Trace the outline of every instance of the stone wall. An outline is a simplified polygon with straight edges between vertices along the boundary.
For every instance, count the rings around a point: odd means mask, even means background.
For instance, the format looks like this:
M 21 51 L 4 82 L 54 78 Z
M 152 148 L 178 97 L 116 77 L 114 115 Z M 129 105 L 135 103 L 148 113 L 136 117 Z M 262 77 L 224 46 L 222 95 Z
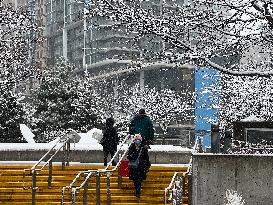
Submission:
M 190 151 L 182 151 L 178 152 L 170 151 L 149 151 L 150 160 L 152 164 L 185 164 L 189 163 L 190 158 L 191 154 Z M 48 151 L 46 150 L 8 150 L 4 151 L 0 151 L 0 161 L 36 161 L 40 160 L 43 155 Z M 76 162 L 93 163 L 103 163 L 103 152 L 100 150 L 72 150 L 70 154 L 70 161 Z M 61 162 L 65 155 L 61 152 L 56 155 L 53 161 Z
M 246 205 L 268 205 L 273 204 L 273 155 L 239 155 L 209 154 L 195 154 L 193 157 L 192 204 L 197 205 L 225 205 L 225 193 L 227 189 L 235 190 L 241 193 Z

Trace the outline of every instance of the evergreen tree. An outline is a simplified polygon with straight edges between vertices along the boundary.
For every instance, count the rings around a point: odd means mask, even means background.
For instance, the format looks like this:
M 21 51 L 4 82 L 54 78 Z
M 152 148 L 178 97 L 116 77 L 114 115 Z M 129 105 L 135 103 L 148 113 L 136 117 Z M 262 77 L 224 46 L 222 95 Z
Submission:
M 19 124 L 24 122 L 22 121 L 24 121 L 23 117 L 25 113 L 24 114 L 23 106 L 17 101 L 17 97 L 14 93 L 10 91 L 10 85 L 2 83 L 0 85 L 0 94 L 1 92 L 0 99 L 0 143 L 22 142 L 25 142 L 22 135 L 20 131 Z
M 65 132 L 69 127 L 79 132 L 86 131 L 97 125 L 97 117 L 93 110 L 90 109 L 90 104 L 85 99 L 85 92 L 80 82 L 72 72 L 73 68 L 72 66 L 66 64 L 66 62 L 60 61 L 57 65 L 44 71 L 39 89 L 33 94 L 32 99 L 35 109 L 34 116 L 35 126 L 34 130 L 39 141 L 49 141 L 59 136 L 61 132 Z

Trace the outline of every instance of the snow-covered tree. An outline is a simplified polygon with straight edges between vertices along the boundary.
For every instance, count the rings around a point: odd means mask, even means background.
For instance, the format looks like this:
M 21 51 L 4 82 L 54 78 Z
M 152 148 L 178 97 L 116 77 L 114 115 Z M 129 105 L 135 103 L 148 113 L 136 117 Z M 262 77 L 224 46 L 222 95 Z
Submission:
M 166 60 L 166 55 L 178 64 L 183 64 L 187 62 L 197 66 L 203 66 L 214 67 L 222 72 L 237 75 L 258 75 L 263 76 L 272 75 L 272 55 L 273 49 L 271 45 L 273 41 L 273 8 L 273 2 L 266 0 L 246 0 L 242 1 L 224 0 L 217 1 L 213 0 L 177 1 L 149 1 L 141 0 L 137 1 L 123 0 L 119 1 L 105 0 L 98 0 L 93 4 L 86 2 L 87 6 L 90 6 L 90 15 L 107 17 L 110 20 L 116 21 L 117 24 L 126 25 L 128 33 L 131 33 L 136 39 L 141 41 L 143 37 L 159 37 L 165 43 L 160 52 L 157 56 L 159 60 Z
M 94 4 L 86 3 L 90 8 L 90 15 L 103 17 L 115 22 L 118 25 L 126 26 L 127 35 L 133 36 L 142 53 L 142 58 L 151 62 L 155 61 L 173 63 L 180 65 L 188 63 L 196 67 L 212 67 L 220 71 L 222 84 L 221 95 L 221 106 L 219 114 L 219 119 L 224 126 L 230 126 L 232 121 L 241 119 L 252 114 L 254 114 L 268 120 L 272 120 L 271 86 L 271 80 L 273 64 L 273 47 L 271 46 L 273 42 L 273 2 L 266 0 L 245 0 L 241 1 L 231 0 L 220 0 L 170 1 L 166 0 L 158 1 L 148 0 L 150 1 L 141 0 L 137 1 L 123 0 L 119 1 L 105 0 L 98 0 Z M 147 50 L 147 46 L 155 41 L 160 42 L 159 51 L 150 56 Z
M 57 137 L 60 134 L 70 128 L 80 132 L 85 132 L 98 125 L 96 109 L 91 104 L 96 100 L 88 96 L 91 92 L 85 89 L 73 73 L 73 67 L 63 61 L 59 61 L 59 63 L 54 67 L 43 70 L 40 87 L 35 92 L 32 97 L 31 100 L 35 109 L 32 120 L 33 126 L 39 141 L 47 141 Z
M 9 89 L 10 84 L 2 83 L 0 85 L 0 94 L 1 92 L 0 101 L 0 143 L 22 142 L 24 142 L 23 137 L 21 133 L 18 125 L 24 122 L 24 115 L 25 113 L 22 105 L 18 100 L 18 96 L 13 93 L 10 88 Z
M 150 88 L 146 87 L 142 89 L 139 89 L 139 83 L 126 89 L 123 86 L 123 90 L 121 87 L 119 92 L 122 93 L 118 96 L 117 103 L 117 111 L 120 116 L 126 116 L 125 120 L 129 121 L 133 114 L 136 114 L 140 108 L 144 108 L 153 121 L 155 123 L 160 126 L 165 133 L 167 132 L 167 127 L 172 124 L 176 124 L 180 122 L 190 121 L 190 117 L 193 117 L 192 107 L 193 101 L 193 96 L 189 93 L 184 93 L 181 91 L 175 91 L 170 89 L 166 89 L 158 90 L 155 88 Z
M 18 83 L 26 79 L 33 74 L 34 69 L 29 66 L 29 54 L 28 50 L 30 41 L 36 39 L 29 39 L 29 34 L 30 30 L 34 31 L 36 25 L 31 22 L 31 17 L 27 11 L 21 8 L 16 9 L 16 11 L 12 5 L 2 3 L 2 0 L 0 3 L 0 66 L 0 101 L 1 105 L 0 118 L 1 118 L 0 127 L 1 142 L 22 142 L 22 136 L 19 127 L 19 123 L 24 123 L 24 110 L 21 104 L 18 100 L 20 96 L 14 92 Z
M 268 121 L 273 121 L 273 111 L 272 109 L 273 105 L 272 96 L 272 92 L 273 84 L 272 77 L 264 78 L 259 77 L 255 76 L 240 76 L 234 77 L 227 75 L 223 75 L 222 78 L 223 83 L 222 88 L 220 103 L 219 117 L 221 122 L 226 125 L 230 126 L 232 121 L 239 121 L 249 116 L 254 115 L 259 118 Z

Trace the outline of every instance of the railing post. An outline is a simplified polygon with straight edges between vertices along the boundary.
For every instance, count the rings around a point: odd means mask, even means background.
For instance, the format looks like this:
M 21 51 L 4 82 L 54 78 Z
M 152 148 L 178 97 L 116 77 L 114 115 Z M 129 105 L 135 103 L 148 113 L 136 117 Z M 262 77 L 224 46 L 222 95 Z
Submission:
M 36 169 L 33 169 L 32 172 L 32 205 L 35 205 L 36 201 L 35 196 L 36 198 Z
M 70 149 L 70 145 L 71 139 L 69 138 L 63 147 L 63 159 L 62 164 L 62 168 L 63 170 L 65 166 L 69 166 L 69 161 Z
M 71 193 L 71 204 L 74 205 L 75 205 L 76 201 L 76 188 L 72 188 Z
M 48 188 L 51 188 L 52 182 L 52 158 L 49 162 L 49 168 L 48 172 L 49 170 L 48 177 Z
M 107 205 L 111 205 L 111 195 L 110 184 L 110 180 L 111 174 L 109 171 L 107 174 Z
M 63 170 L 65 166 L 66 154 L 67 144 L 66 143 L 68 142 L 66 142 L 63 147 L 63 155 L 62 164 L 62 168 Z
M 188 204 L 190 205 L 194 204 L 192 202 L 192 174 L 188 174 L 187 178 L 188 176 Z
M 67 142 L 67 148 L 66 152 L 67 150 L 66 157 L 66 166 L 69 166 L 70 156 L 70 147 L 71 139 L 69 138 Z
M 178 205 L 182 205 L 183 203 L 183 177 L 180 176 L 180 174 L 177 174 L 175 181 L 173 191 L 172 189 L 173 195 L 173 204 Z
M 83 205 L 87 205 L 88 201 L 88 179 L 84 185 L 83 201 Z M 86 176 L 87 178 L 87 175 Z
M 167 203 L 167 196 L 168 190 L 169 189 L 165 188 L 164 193 L 164 205 L 168 204 Z
M 100 205 L 100 172 L 97 172 L 96 179 L 96 205 Z
M 61 205 L 64 205 L 64 201 L 65 189 L 63 187 L 62 192 L 62 194 Z
M 122 176 L 120 174 L 120 166 L 118 166 L 118 188 L 121 189 L 122 187 L 121 188 L 122 184 Z M 120 161 L 121 157 L 121 155 L 120 153 L 118 158 L 119 158 Z

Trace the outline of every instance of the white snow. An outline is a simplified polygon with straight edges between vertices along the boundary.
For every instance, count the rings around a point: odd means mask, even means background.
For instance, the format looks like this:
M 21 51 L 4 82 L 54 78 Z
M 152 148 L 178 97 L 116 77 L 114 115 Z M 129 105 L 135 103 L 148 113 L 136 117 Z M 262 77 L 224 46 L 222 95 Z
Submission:
M 12 151 L 37 150 L 35 151 L 42 150 L 48 150 L 52 148 L 53 144 L 51 143 L 1 143 L 0 146 L 0 151 Z M 99 144 L 96 140 L 91 138 L 91 140 L 87 137 L 89 137 L 86 133 L 84 134 L 79 134 L 84 138 L 80 139 L 83 141 L 80 143 L 71 143 L 71 150 L 101 150 L 102 152 L 102 145 Z M 178 146 L 168 145 L 151 145 L 151 149 L 149 149 L 149 152 L 175 152 L 179 153 L 180 152 L 182 153 L 187 152 L 191 152 L 191 149 Z M 125 150 L 128 146 L 128 144 L 124 144 L 126 145 L 123 145 L 122 150 Z M 63 143 L 59 143 L 54 149 L 58 149 L 62 144 Z
M 245 122 L 258 122 L 265 121 L 265 119 L 259 118 L 254 115 L 250 115 L 250 116 L 245 118 L 240 121 Z
M 96 141 L 100 142 L 103 136 L 102 131 L 102 130 L 95 128 L 94 128 L 87 132 L 88 135 L 92 137 L 92 138 L 98 140 Z
M 20 124 L 20 129 L 23 136 L 25 140 L 29 143 L 35 143 L 34 139 L 35 135 L 32 133 L 31 129 L 24 124 Z

